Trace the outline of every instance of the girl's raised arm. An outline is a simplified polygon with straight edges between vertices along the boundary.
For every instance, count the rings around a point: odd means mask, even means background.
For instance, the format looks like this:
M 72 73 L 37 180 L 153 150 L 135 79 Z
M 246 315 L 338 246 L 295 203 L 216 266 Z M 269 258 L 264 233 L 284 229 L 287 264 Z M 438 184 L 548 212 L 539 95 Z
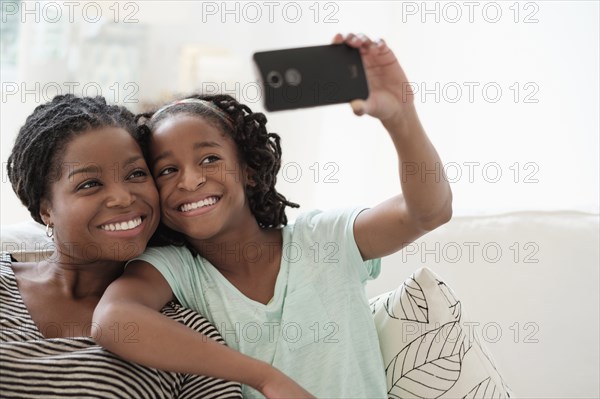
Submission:
M 452 192 L 443 171 L 441 160 L 425 132 L 417 115 L 410 83 L 392 51 L 382 39 L 374 43 L 367 36 L 350 34 L 344 38 L 339 34 L 334 38 L 333 43 L 345 43 L 360 50 L 365 68 L 369 89 L 369 96 L 366 101 L 356 100 L 351 103 L 354 113 L 358 115 L 367 114 L 380 119 L 390 136 L 394 145 L 398 156 L 401 193 L 371 209 L 363 211 L 357 218 L 354 227 L 355 239 L 364 260 L 382 257 L 398 251 L 427 232 L 436 228 L 450 220 L 452 213 Z

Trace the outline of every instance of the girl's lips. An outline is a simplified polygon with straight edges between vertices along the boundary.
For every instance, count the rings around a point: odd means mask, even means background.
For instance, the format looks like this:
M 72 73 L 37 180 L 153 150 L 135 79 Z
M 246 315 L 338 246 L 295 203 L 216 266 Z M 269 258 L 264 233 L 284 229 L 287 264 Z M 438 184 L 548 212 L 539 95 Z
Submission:
M 212 211 L 219 203 L 221 198 L 217 198 L 219 199 L 213 204 L 209 205 L 207 205 L 194 209 L 192 209 L 188 211 L 183 211 L 178 207 L 176 210 L 178 215 L 185 217 L 189 217 L 201 215 Z
M 178 203 L 175 207 L 178 211 L 182 211 L 185 206 L 188 206 L 192 204 L 197 204 L 202 205 L 203 202 L 211 202 L 211 199 L 216 199 L 217 203 L 221 198 L 221 195 L 214 194 L 211 194 L 207 195 L 202 195 L 204 196 L 188 199 L 187 199 Z

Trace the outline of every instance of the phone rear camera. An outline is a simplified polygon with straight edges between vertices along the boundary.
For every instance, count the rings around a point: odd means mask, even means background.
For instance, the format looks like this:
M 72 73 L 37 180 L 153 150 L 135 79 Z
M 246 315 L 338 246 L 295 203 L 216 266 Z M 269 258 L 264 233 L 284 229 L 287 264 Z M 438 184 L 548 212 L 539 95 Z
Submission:
M 300 72 L 297 70 L 292 68 L 285 71 L 285 79 L 287 83 L 291 86 L 296 86 L 300 84 L 302 79 Z
M 267 82 L 271 87 L 275 88 L 279 88 L 283 84 L 283 80 L 281 74 L 276 71 L 272 71 L 267 74 Z

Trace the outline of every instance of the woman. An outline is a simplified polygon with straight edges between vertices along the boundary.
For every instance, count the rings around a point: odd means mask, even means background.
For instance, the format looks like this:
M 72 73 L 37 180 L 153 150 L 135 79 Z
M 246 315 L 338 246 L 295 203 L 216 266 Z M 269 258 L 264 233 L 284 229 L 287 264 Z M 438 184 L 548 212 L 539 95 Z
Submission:
M 107 286 L 122 274 L 124 262 L 142 253 L 158 224 L 159 214 L 157 191 L 135 138 L 136 128 L 133 115 L 122 107 L 108 106 L 103 98 L 81 98 L 68 95 L 55 97 L 51 102 L 37 107 L 20 131 L 8 163 L 8 174 L 14 190 L 36 221 L 45 225 L 47 235 L 53 239 L 55 250 L 51 258 L 35 263 L 17 263 L 7 254 L 2 254 L 0 269 L 0 392 L 7 397 L 148 398 L 226 398 L 241 397 L 240 384 L 210 377 L 160 371 L 124 361 L 98 346 L 94 339 L 102 335 L 124 342 L 135 342 L 138 330 L 134 323 L 125 323 L 103 331 L 91 324 L 93 311 Z M 232 368 L 228 374 L 216 377 L 250 382 L 261 390 L 276 393 L 296 392 L 279 390 L 297 386 L 282 374 L 266 364 L 246 357 L 226 347 L 216 329 L 203 317 L 174 303 L 169 303 L 162 309 L 162 313 L 210 337 L 217 360 L 231 359 Z M 241 375 L 235 365 L 246 362 L 255 364 L 253 375 Z

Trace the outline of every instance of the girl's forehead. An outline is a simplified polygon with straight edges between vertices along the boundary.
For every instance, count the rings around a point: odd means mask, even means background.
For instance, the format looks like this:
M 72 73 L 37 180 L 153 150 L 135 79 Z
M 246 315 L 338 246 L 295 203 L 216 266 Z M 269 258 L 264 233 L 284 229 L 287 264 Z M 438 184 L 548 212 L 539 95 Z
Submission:
M 172 128 L 173 126 L 188 125 L 208 124 L 213 125 L 210 120 L 206 117 L 202 115 L 195 114 L 187 112 L 181 112 L 174 114 L 169 114 L 159 120 L 155 125 L 153 130 L 158 130 L 168 128 Z
M 230 135 L 226 133 L 218 126 L 214 122 L 200 116 L 185 114 L 179 114 L 160 121 L 153 131 L 150 141 L 150 164 L 155 165 L 158 161 L 182 154 L 197 154 L 198 151 L 204 151 L 211 148 L 216 150 L 230 152 L 237 158 L 239 150 L 235 141 Z
M 211 137 L 216 140 L 232 140 L 222 129 L 218 124 L 208 118 L 199 115 L 181 114 L 176 114 L 159 121 L 153 130 L 152 137 L 157 137 L 156 141 L 171 140 L 172 136 L 176 136 L 180 139 L 198 139 L 202 137 Z

